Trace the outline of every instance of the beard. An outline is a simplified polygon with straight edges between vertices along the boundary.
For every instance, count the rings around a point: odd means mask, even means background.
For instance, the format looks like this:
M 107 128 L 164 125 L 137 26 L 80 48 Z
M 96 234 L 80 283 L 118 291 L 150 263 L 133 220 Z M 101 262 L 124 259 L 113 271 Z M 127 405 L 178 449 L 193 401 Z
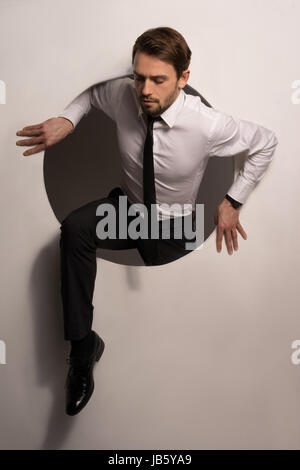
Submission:
M 154 102 L 152 106 L 153 108 L 152 110 L 147 108 L 143 106 L 145 113 L 150 115 L 154 117 L 161 115 L 162 113 L 170 107 L 178 96 L 178 91 L 177 82 L 173 90 L 167 97 L 165 100 L 164 104 L 162 106 L 160 103 Z

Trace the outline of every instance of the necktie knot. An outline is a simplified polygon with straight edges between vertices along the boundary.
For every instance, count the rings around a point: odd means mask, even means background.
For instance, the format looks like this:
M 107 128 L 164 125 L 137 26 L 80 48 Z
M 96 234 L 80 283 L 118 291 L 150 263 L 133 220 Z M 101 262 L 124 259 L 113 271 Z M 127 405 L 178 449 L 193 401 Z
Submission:
M 155 117 L 151 116 L 147 116 L 148 120 L 148 128 L 153 128 L 153 125 L 154 121 L 158 121 L 161 120 L 161 116 L 157 116 Z

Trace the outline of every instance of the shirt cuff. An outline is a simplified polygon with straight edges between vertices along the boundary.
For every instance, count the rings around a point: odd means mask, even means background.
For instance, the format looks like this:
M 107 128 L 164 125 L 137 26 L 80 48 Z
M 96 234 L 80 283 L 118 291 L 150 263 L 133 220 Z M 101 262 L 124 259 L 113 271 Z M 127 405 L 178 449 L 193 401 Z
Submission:
M 227 194 L 238 202 L 244 204 L 252 191 L 255 187 L 257 183 L 258 182 L 252 183 L 246 180 L 243 176 L 239 174 L 234 182 L 230 188 L 227 192 Z
M 62 111 L 62 113 L 58 114 L 57 117 L 63 117 L 71 121 L 75 129 L 76 126 L 82 117 L 83 113 L 84 114 L 82 110 L 78 105 L 72 104 Z

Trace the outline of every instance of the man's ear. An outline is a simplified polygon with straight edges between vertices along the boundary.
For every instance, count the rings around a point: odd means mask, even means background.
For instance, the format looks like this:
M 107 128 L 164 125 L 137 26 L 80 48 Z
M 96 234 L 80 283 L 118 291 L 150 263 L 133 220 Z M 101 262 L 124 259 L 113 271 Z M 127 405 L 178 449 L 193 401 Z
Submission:
M 184 88 L 186 85 L 188 81 L 190 74 L 190 70 L 185 70 L 187 71 L 183 71 L 178 83 L 178 85 L 180 88 Z

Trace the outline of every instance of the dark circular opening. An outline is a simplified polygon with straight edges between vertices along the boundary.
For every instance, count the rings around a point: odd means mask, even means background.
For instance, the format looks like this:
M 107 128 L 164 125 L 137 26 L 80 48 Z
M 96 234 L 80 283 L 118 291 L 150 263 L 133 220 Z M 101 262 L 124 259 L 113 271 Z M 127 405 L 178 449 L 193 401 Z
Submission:
M 101 111 L 93 109 L 77 125 L 75 131 L 58 144 L 46 149 L 44 157 L 44 179 L 46 191 L 50 204 L 57 219 L 60 223 L 70 212 L 88 202 L 107 196 L 112 189 L 121 184 L 121 168 L 115 122 Z M 221 158 L 215 157 L 209 159 L 196 199 L 197 204 L 204 204 L 204 241 L 208 238 L 215 229 L 213 216 L 217 206 L 223 199 L 234 179 L 234 165 L 233 158 Z M 97 257 L 119 264 L 137 266 L 145 264 L 136 248 L 123 250 L 97 249 Z M 202 102 L 211 107 L 210 103 L 197 91 L 191 85 L 186 85 L 183 89 L 185 93 L 199 96 Z M 127 77 L 133 78 L 133 74 L 128 74 Z

